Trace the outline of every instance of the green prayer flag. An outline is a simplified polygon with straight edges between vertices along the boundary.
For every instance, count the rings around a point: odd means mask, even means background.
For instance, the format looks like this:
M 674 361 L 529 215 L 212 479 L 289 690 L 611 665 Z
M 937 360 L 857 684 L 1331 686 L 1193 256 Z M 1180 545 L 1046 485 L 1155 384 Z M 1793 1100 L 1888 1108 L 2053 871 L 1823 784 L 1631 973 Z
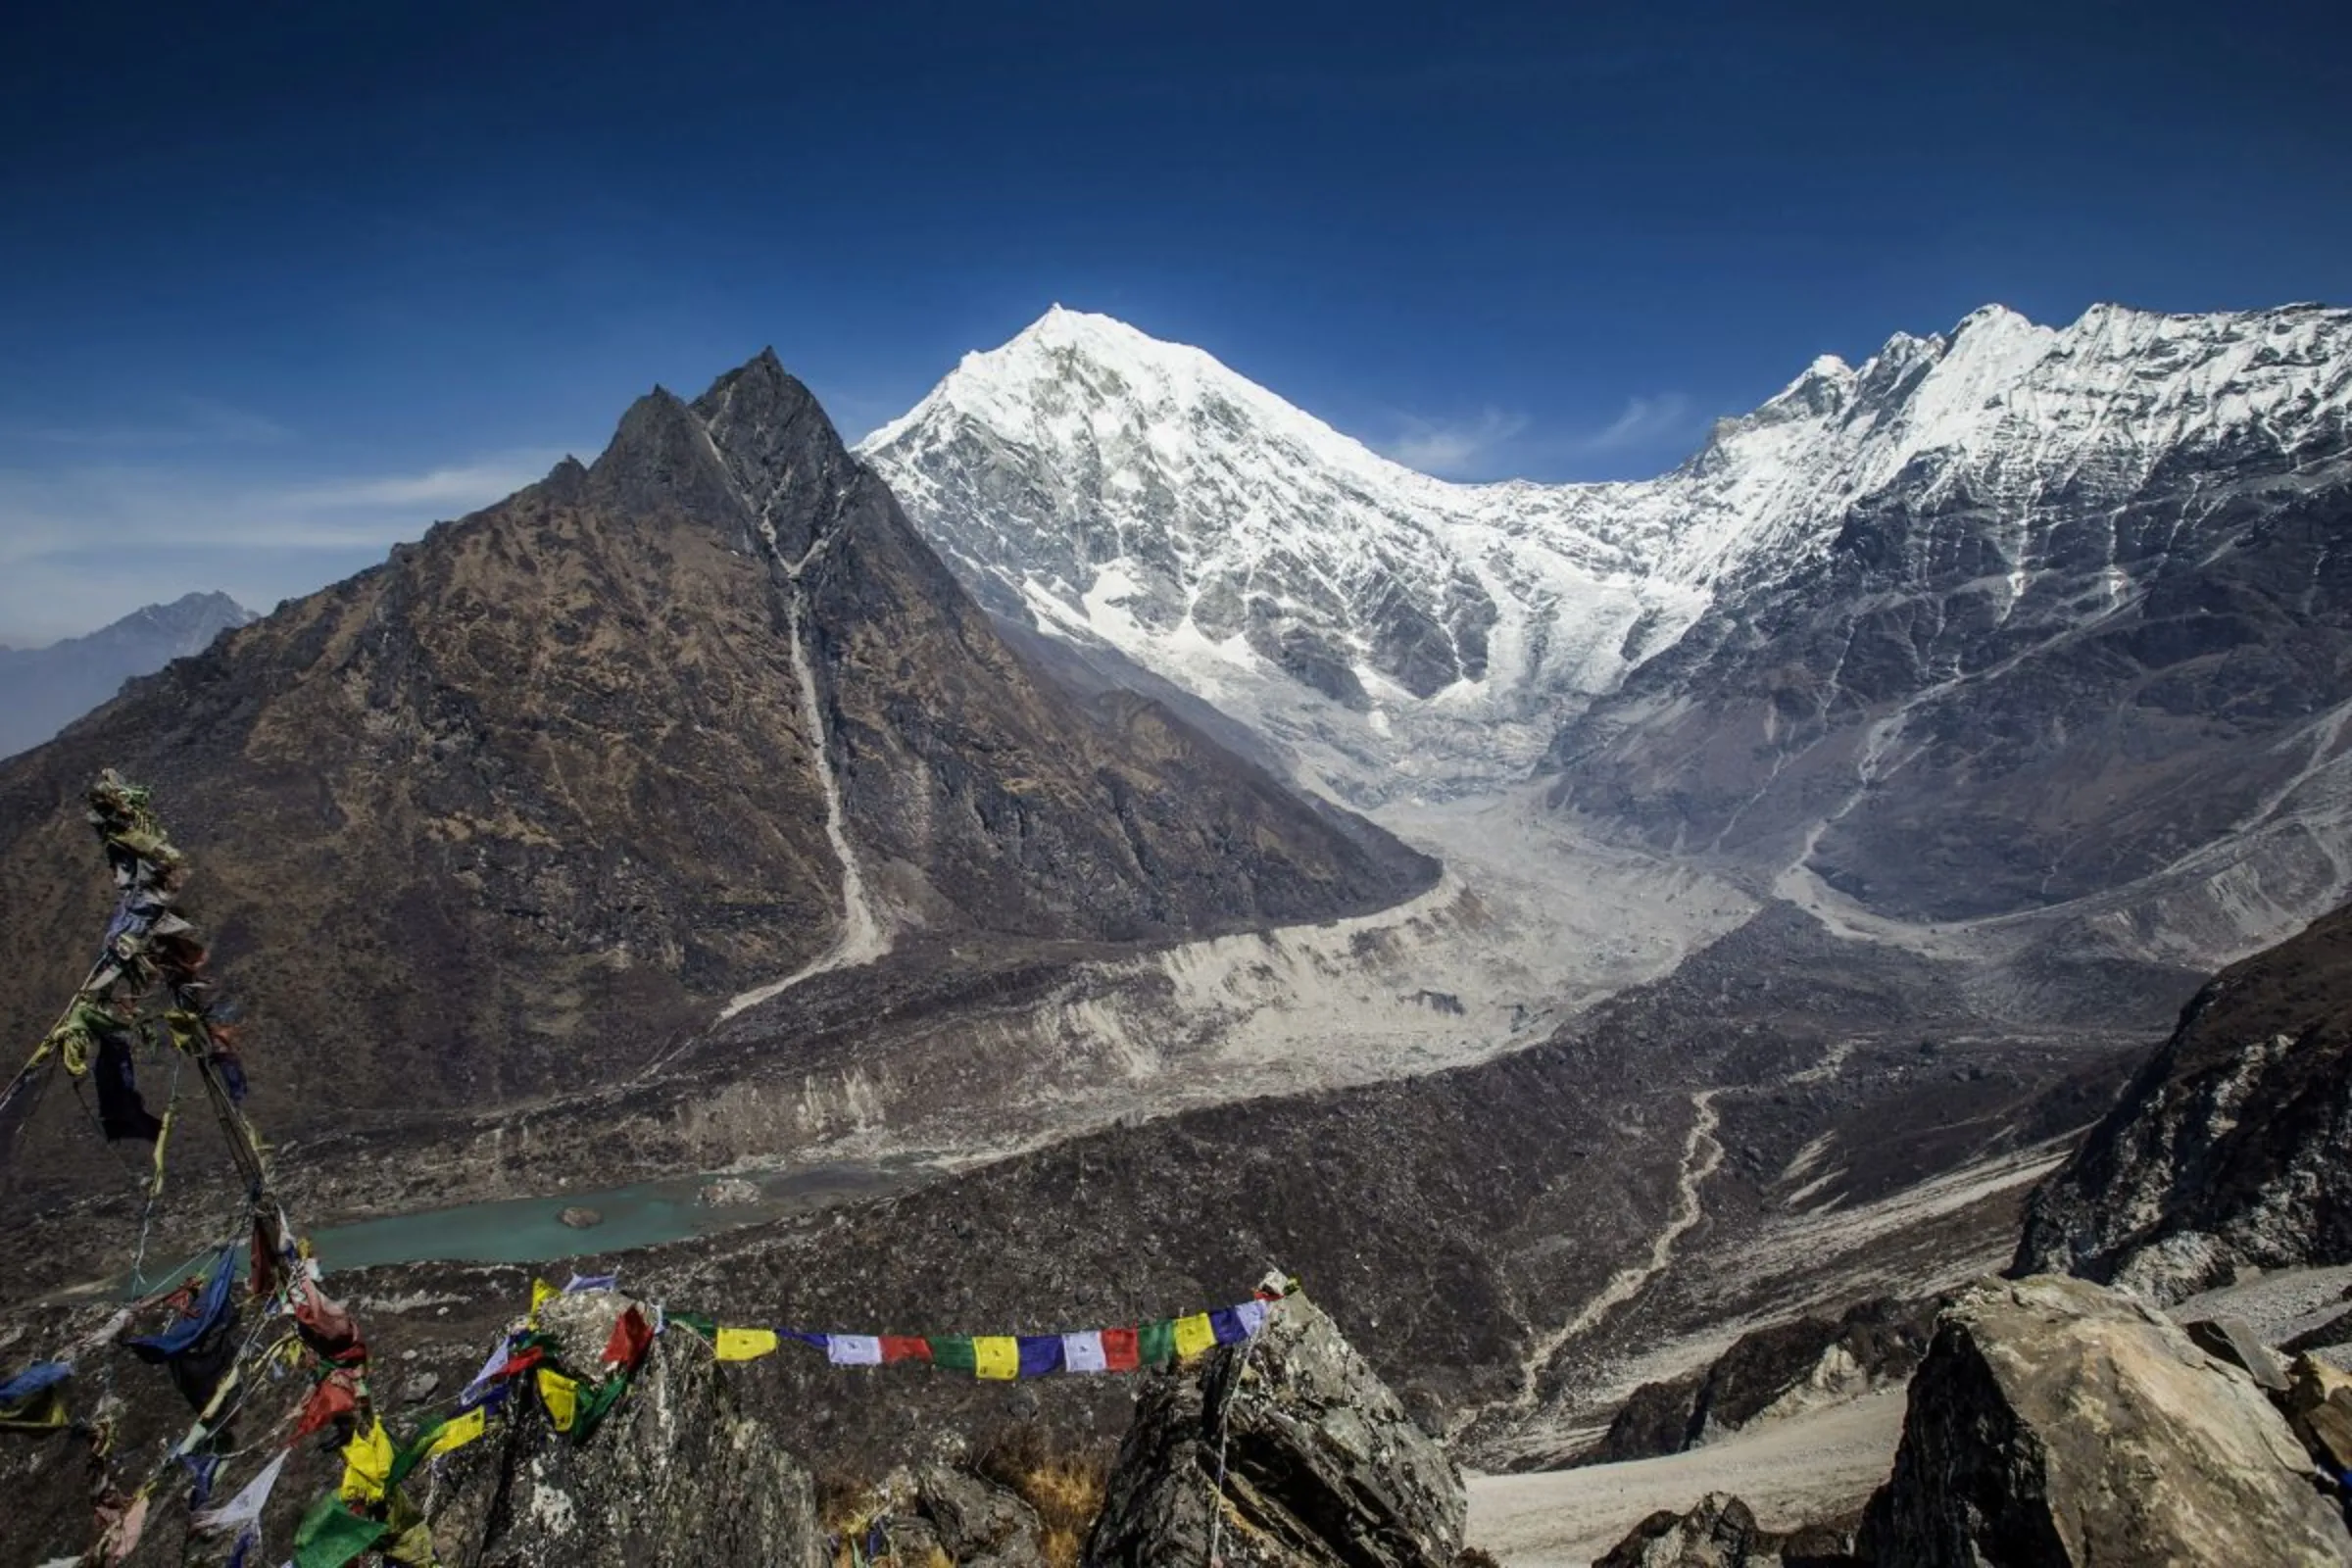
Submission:
M 294 1541 L 294 1562 L 297 1568 L 342 1568 L 368 1550 L 388 1528 L 384 1523 L 356 1516 L 344 1508 L 338 1494 L 330 1493 L 320 1498 L 299 1524 Z
M 930 1350 L 930 1359 L 935 1368 L 975 1373 L 977 1367 L 976 1354 L 972 1340 L 967 1336 L 930 1337 L 925 1341 Z
M 1146 1324 L 1140 1329 L 1138 1339 L 1139 1361 L 1142 1365 L 1151 1366 L 1164 1365 L 1175 1358 L 1175 1324 L 1173 1320 L 1162 1320 Z
M 611 1410 L 617 1404 L 626 1391 L 629 1380 L 627 1373 L 619 1373 L 608 1378 L 594 1389 L 580 1403 L 570 1435 L 575 1443 L 584 1441 Z
M 666 1321 L 670 1324 L 681 1325 L 693 1331 L 708 1341 L 715 1341 L 717 1330 L 716 1319 L 704 1314 L 680 1311 L 671 1311 L 666 1314 Z
M 396 1452 L 389 1474 L 387 1485 L 391 1488 L 398 1488 L 406 1478 L 429 1453 L 433 1444 L 448 1423 L 448 1418 L 435 1418 L 428 1421 L 410 1444 Z

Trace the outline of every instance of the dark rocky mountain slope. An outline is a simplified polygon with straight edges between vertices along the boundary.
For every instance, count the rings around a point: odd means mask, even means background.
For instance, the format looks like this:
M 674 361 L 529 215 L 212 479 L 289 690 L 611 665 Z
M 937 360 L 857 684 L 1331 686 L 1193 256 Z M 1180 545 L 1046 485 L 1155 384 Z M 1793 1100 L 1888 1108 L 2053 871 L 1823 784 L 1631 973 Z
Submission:
M 108 897 L 76 803 L 103 766 L 148 784 L 200 872 L 190 901 L 256 1018 L 267 1124 L 293 1133 L 367 1107 L 497 1104 L 620 1075 L 736 993 L 886 953 L 900 932 L 979 931 L 1117 940 L 1195 934 L 1372 909 L 1428 884 L 1436 868 L 1380 834 L 1307 805 L 1149 702 L 1123 698 L 1085 708 L 1011 652 L 913 532 L 884 483 L 845 450 L 812 396 L 764 353 L 689 404 L 661 389 L 638 401 L 593 466 L 566 460 L 543 481 L 144 680 L 64 737 L 0 769 L 0 938 L 17 957 L 0 1000 L 0 1033 L 35 1040 L 85 965 Z
M 2315 921 L 2303 934 L 2223 971 L 2188 1004 L 2172 1038 L 2150 1057 L 2084 1144 L 2034 1197 L 2016 1263 L 2020 1271 L 2073 1273 L 2120 1283 L 2169 1300 L 2226 1282 L 2242 1269 L 2352 1262 L 2352 1214 L 2341 1200 L 2342 1176 L 2352 1155 L 2352 906 Z

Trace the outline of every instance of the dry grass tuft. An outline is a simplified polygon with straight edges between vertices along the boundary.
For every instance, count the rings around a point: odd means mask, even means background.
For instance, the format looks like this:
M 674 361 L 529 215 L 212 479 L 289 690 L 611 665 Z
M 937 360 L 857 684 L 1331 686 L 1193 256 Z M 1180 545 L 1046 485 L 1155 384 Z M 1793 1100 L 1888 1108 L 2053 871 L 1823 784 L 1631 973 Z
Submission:
M 1103 1503 L 1112 1463 L 1106 1448 L 1055 1450 L 1037 1427 L 1024 1425 L 1005 1429 L 979 1453 L 973 1467 L 979 1475 L 1015 1493 L 1037 1513 L 1043 1527 L 1042 1553 L 1048 1568 L 1079 1568 L 1083 1547 Z

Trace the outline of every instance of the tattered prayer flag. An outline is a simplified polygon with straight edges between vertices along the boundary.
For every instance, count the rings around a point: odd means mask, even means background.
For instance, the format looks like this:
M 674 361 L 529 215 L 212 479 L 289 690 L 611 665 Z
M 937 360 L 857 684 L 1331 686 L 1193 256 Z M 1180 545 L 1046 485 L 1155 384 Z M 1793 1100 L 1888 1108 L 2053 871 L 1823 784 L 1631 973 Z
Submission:
M 772 1330 L 718 1327 L 715 1333 L 714 1348 L 717 1360 L 742 1361 L 756 1359 L 775 1352 L 779 1348 L 779 1338 Z
M 0 1406 L 15 1404 L 72 1376 L 73 1364 L 71 1360 L 59 1359 L 32 1364 L 24 1371 L 0 1384 Z
M 294 1434 L 297 1440 L 324 1428 L 340 1415 L 357 1409 L 357 1395 L 353 1376 L 348 1370 L 337 1370 L 317 1386 L 304 1406 Z
M 258 1521 L 292 1450 L 282 1450 L 236 1494 L 220 1506 L 195 1515 L 191 1522 L 196 1531 L 207 1534 L 224 1534 L 241 1529 Z
M 714 1319 L 705 1314 L 683 1311 L 669 1311 L 666 1315 L 666 1321 L 688 1328 L 699 1335 L 707 1341 L 713 1340 L 717 1332 L 717 1326 Z
M 1062 1363 L 1062 1338 L 1058 1335 L 1017 1336 L 1018 1372 L 1023 1377 L 1043 1376 L 1058 1370 Z
M 1063 1335 L 1063 1364 L 1070 1373 L 1101 1373 L 1107 1370 L 1102 1334 L 1097 1330 Z
M 626 1373 L 617 1373 L 595 1387 L 581 1402 L 577 1427 L 572 1435 L 575 1441 L 585 1441 L 626 1393 L 630 1379 Z
M 1195 1313 L 1176 1319 L 1173 1327 L 1175 1353 L 1180 1360 L 1189 1360 L 1216 1344 L 1215 1334 L 1206 1313 Z
M 389 1528 L 383 1523 L 359 1517 L 344 1508 L 335 1494 L 323 1496 L 300 1522 L 294 1540 L 294 1568 L 342 1568 L 367 1551 Z
M 928 1361 L 932 1358 L 929 1342 L 921 1337 L 882 1336 L 879 1341 L 882 1358 L 885 1364 L 911 1360 Z
M 537 1388 L 553 1426 L 560 1433 L 568 1433 L 577 1417 L 579 1401 L 579 1384 L 574 1380 L 546 1366 L 540 1366 L 536 1372 Z
M 1017 1341 L 1012 1336 L 975 1336 L 972 1341 L 976 1373 L 979 1378 L 990 1380 L 1013 1380 L 1019 1375 L 1019 1349 Z
M 561 1294 L 557 1288 L 543 1279 L 534 1278 L 527 1320 L 532 1327 L 537 1327 L 541 1308 L 546 1301 Z
M 366 1430 L 355 1433 L 340 1451 L 346 1467 L 338 1493 L 345 1501 L 364 1504 L 382 1500 L 389 1483 L 396 1452 L 379 1417 L 371 1418 Z
M 1175 1357 L 1174 1323 L 1168 1319 L 1144 1325 L 1138 1332 L 1138 1351 L 1140 1364 L 1159 1367 Z
M 478 1390 L 496 1379 L 509 1357 L 509 1343 L 503 1339 L 490 1352 L 472 1380 L 466 1387 L 460 1397 L 469 1397 Z
M 425 1451 L 426 1458 L 436 1458 L 471 1444 L 484 1436 L 486 1431 L 486 1411 L 477 1406 L 444 1423 L 433 1436 Z
M 1138 1330 L 1130 1328 L 1101 1330 L 1104 1371 L 1127 1372 L 1136 1370 L 1140 1364 Z
M 843 1334 L 827 1335 L 827 1357 L 832 1364 L 847 1366 L 881 1365 L 882 1351 L 879 1339 L 874 1336 Z
M 653 1344 L 654 1332 L 638 1308 L 632 1305 L 616 1320 L 602 1356 L 605 1365 L 632 1372 L 643 1360 Z
M 1208 1315 L 1214 1343 L 1218 1345 L 1231 1345 L 1240 1343 L 1250 1337 L 1236 1308 L 1213 1309 Z
M 939 1369 L 969 1372 L 976 1370 L 975 1341 L 965 1336 L 933 1336 L 926 1339 L 931 1363 Z
M 582 1276 L 575 1272 L 563 1289 L 563 1294 L 576 1294 L 592 1292 L 608 1292 L 617 1288 L 617 1274 L 610 1274 Z
M 1245 1338 L 1253 1338 L 1264 1329 L 1269 1313 L 1269 1303 L 1262 1299 L 1253 1299 L 1239 1305 L 1233 1309 L 1241 1322 Z

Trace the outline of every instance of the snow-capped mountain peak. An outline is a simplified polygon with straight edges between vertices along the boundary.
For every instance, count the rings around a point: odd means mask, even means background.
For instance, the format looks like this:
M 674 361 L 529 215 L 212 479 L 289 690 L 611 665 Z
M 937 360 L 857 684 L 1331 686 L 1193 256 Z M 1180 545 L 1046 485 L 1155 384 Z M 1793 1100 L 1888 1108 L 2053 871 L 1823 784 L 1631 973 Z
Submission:
M 1482 787 L 1537 766 L 1548 733 L 1746 584 L 1785 576 L 1828 556 L 1856 508 L 1896 489 L 1931 500 L 1961 495 L 2011 518 L 1980 541 L 1994 573 L 2024 592 L 2039 537 L 2029 517 L 2050 488 L 2128 495 L 2174 453 L 2303 446 L 2344 428 L 2352 386 L 2352 313 L 2301 307 L 2258 314 L 2170 317 L 2105 305 L 2061 329 L 1989 305 L 1938 335 L 1895 334 L 1859 367 L 1826 354 L 1753 413 L 1718 421 L 1699 453 L 1658 480 L 1606 484 L 1449 483 L 1402 466 L 1191 347 L 1159 341 L 1112 318 L 1054 308 L 1002 348 L 970 355 L 911 412 L 860 445 L 956 569 L 997 608 L 1081 642 L 1103 643 L 1264 729 L 1314 773 L 1357 796 Z

